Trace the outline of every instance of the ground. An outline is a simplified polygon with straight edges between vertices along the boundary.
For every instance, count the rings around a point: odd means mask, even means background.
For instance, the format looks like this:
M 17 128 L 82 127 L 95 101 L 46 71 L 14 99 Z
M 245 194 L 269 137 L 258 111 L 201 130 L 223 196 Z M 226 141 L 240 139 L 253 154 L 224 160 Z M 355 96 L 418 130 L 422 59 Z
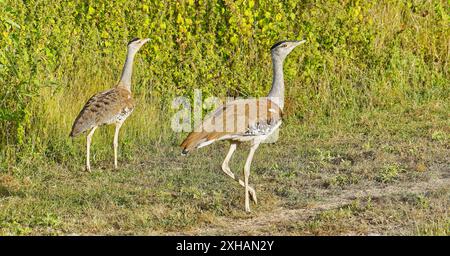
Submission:
M 91 235 L 127 235 L 302 235 L 450 235 L 450 157 L 448 116 L 445 109 L 437 107 L 435 112 L 421 109 L 396 114 L 384 113 L 362 117 L 350 126 L 333 124 L 301 125 L 289 120 L 282 126 L 279 141 L 273 144 L 263 144 L 256 153 L 249 181 L 257 191 L 259 205 L 251 204 L 252 213 L 245 213 L 243 188 L 221 171 L 220 164 L 228 149 L 225 141 L 201 149 L 186 156 L 180 156 L 179 137 L 171 143 L 157 141 L 137 153 L 127 149 L 126 141 L 121 143 L 120 170 L 112 170 L 112 149 L 105 149 L 110 155 L 96 155 L 95 139 L 93 146 L 92 174 L 83 170 L 83 156 L 61 161 L 45 161 L 45 156 L 37 155 L 0 173 L 0 234 L 5 235 Z M 232 170 L 240 177 L 248 148 L 245 144 L 239 147 L 231 165 Z M 84 137 L 73 142 L 76 147 L 84 147 Z

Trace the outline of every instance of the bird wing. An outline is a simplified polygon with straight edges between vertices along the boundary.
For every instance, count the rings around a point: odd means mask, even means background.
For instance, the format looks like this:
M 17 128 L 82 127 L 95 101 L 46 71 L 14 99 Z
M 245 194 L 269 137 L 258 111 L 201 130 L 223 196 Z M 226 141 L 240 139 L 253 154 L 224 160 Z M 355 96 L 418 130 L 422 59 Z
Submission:
M 280 107 L 268 98 L 261 98 L 257 99 L 242 99 L 233 101 L 221 106 L 203 120 L 202 124 L 195 128 L 180 145 L 186 153 L 192 149 L 207 145 L 215 141 L 225 139 L 235 139 L 246 136 L 258 136 L 268 134 L 275 125 L 281 121 L 282 111 Z
M 132 112 L 134 106 L 134 102 L 129 91 L 121 87 L 117 87 L 96 94 L 89 99 L 75 120 L 70 135 L 72 137 L 76 136 L 85 131 L 97 126 L 114 122 L 121 115 Z

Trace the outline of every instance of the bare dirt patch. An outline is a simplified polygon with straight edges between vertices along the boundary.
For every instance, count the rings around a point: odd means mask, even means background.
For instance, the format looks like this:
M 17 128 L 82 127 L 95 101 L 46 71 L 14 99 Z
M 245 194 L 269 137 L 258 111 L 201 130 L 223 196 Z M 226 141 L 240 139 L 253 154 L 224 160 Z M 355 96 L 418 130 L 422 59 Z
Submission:
M 398 195 L 419 194 L 424 194 L 443 189 L 448 189 L 450 186 L 450 178 L 448 174 L 448 170 L 442 169 L 427 181 L 415 182 L 408 182 L 397 184 L 388 185 L 381 187 L 372 187 L 366 188 L 362 187 L 347 189 L 336 195 L 309 205 L 305 208 L 291 209 L 284 207 L 278 207 L 270 212 L 260 212 L 248 218 L 236 218 L 220 217 L 215 220 L 214 223 L 203 227 L 191 230 L 181 234 L 196 235 L 286 235 L 290 234 L 284 228 L 278 228 L 295 223 L 303 223 L 323 212 L 336 209 L 351 204 L 357 200 L 376 200 L 380 198 L 387 198 Z M 370 232 L 365 235 L 376 235 L 385 234 L 385 231 L 379 229 L 379 232 Z M 297 234 L 291 230 L 291 234 Z M 181 233 L 172 233 L 176 235 Z M 347 233 L 351 235 L 356 233 Z M 303 233 L 308 235 L 308 232 Z

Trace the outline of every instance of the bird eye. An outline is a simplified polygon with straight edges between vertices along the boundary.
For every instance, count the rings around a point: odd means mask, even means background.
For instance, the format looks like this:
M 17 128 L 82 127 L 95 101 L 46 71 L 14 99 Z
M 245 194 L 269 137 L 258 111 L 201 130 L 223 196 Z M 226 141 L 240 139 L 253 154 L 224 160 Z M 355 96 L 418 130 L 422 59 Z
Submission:
M 284 48 L 287 47 L 287 44 L 285 44 L 281 46 Z

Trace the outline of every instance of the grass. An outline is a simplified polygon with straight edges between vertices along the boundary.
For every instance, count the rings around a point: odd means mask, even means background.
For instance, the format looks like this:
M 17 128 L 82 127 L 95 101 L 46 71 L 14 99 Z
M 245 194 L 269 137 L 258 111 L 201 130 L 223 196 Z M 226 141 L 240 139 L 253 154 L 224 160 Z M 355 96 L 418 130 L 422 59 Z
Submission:
M 448 121 L 443 114 L 446 110 L 438 104 L 412 109 L 409 116 L 400 113 L 395 118 L 382 112 L 366 114 L 377 118 L 361 117 L 365 124 L 335 122 L 313 127 L 308 125 L 296 126 L 288 119 L 282 128 L 280 140 L 275 144 L 263 144 L 257 152 L 252 169 L 251 181 L 258 193 L 259 205 L 252 205 L 252 214 L 243 212 L 243 189 L 220 171 L 220 164 L 226 152 L 226 143 L 217 143 L 185 157 L 181 157 L 176 141 L 172 144 L 156 143 L 136 151 L 127 148 L 126 125 L 122 136 L 119 171 L 112 170 L 112 148 L 99 148 L 94 136 L 92 173 L 83 172 L 84 155 L 64 157 L 53 154 L 32 154 L 20 163 L 0 172 L 0 235 L 121 234 L 274 234 L 297 235 L 360 234 L 449 235 L 449 210 L 450 204 L 449 175 Z M 240 147 L 230 167 L 240 176 L 247 149 Z M 84 139 L 76 139 L 71 146 L 83 151 Z M 434 112 L 432 121 L 425 111 Z M 436 140 L 436 130 L 444 134 Z M 290 211 L 304 213 L 288 215 Z M 52 156 L 55 161 L 47 161 Z M 264 223 L 257 226 L 253 222 Z M 238 229 L 246 226 L 245 231 Z
M 449 174 L 449 100 L 448 1 L 276 1 L 261 0 L 254 4 L 236 4 L 231 1 L 103 1 L 91 2 L 69 1 L 63 5 L 58 1 L 0 1 L 0 65 L 0 235 L 116 234 L 392 234 L 449 235 L 449 230 Z M 255 157 L 251 178 L 260 202 L 249 215 L 243 212 L 243 190 L 218 169 L 227 149 L 226 143 L 217 143 L 185 157 L 180 156 L 179 144 L 185 135 L 174 133 L 169 126 L 173 110 L 170 106 L 174 97 L 192 94 L 194 89 L 201 89 L 205 96 L 242 97 L 267 95 L 271 81 L 270 46 L 278 40 L 304 38 L 309 42 L 292 52 L 284 64 L 286 87 L 285 120 L 279 141 L 273 145 L 261 145 Z M 67 138 L 72 122 L 87 99 L 95 93 L 112 87 L 119 76 L 125 54 L 126 41 L 136 36 L 150 37 L 152 41 L 141 49 L 135 61 L 132 91 L 138 106 L 120 131 L 120 170 L 112 171 L 112 147 L 113 127 L 103 127 L 95 133 L 91 152 L 93 173 L 84 173 L 85 137 Z M 243 147 L 233 158 L 232 169 L 240 176 L 247 151 Z
M 338 208 L 324 211 L 314 216 L 310 217 L 304 222 L 295 224 L 294 227 L 299 234 L 330 235 L 336 234 L 347 235 L 384 235 L 388 234 L 403 235 L 449 235 L 448 214 L 448 199 L 450 192 L 448 188 L 431 193 L 426 196 L 422 194 L 401 195 L 397 194 L 381 197 L 371 197 L 355 200 L 348 204 Z M 418 198 L 412 201 L 408 198 L 410 197 Z M 426 201 L 426 207 L 422 202 Z
M 397 164 L 391 164 L 383 167 L 376 178 L 376 180 L 383 183 L 387 183 L 392 182 L 398 179 L 400 175 L 401 172 L 405 172 L 405 169 L 404 169 Z

